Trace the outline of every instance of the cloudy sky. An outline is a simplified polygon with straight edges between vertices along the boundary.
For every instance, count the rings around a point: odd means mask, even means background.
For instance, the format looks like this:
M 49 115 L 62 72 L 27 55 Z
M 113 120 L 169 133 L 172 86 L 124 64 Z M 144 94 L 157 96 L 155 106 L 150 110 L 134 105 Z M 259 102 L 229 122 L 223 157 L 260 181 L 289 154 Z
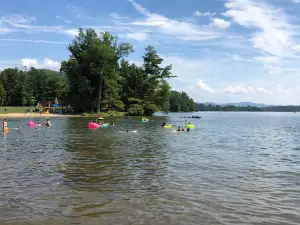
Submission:
M 81 1 L 77 0 L 54 0 L 50 1 L 30 0 L 11 0 L 2 2 L 0 10 L 0 69 L 15 66 L 22 68 L 31 66 L 59 70 L 60 62 L 68 58 L 67 46 L 76 34 L 79 27 L 86 28 L 90 27 L 100 31 L 107 30 L 118 36 L 121 41 L 132 43 L 135 48 L 135 53 L 130 56 L 131 61 L 139 64 L 145 47 L 150 44 L 154 46 L 165 60 L 165 64 L 173 64 L 173 74 L 178 77 L 170 82 L 173 88 L 180 91 L 185 91 L 197 101 L 202 102 L 210 101 L 219 103 L 248 101 L 272 104 L 300 104 L 300 16 L 300 0 L 187 0 L 183 1 L 165 0 L 98 0 Z

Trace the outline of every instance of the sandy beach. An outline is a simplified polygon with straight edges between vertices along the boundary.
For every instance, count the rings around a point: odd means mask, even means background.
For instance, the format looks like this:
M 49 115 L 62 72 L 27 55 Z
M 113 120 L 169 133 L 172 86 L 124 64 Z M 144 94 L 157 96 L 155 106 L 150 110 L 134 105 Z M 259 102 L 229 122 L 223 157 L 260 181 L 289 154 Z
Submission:
M 38 113 L 8 113 L 6 114 L 0 114 L 0 118 L 22 118 L 39 117 L 52 117 L 50 118 L 57 117 L 83 117 L 80 115 L 68 115 L 54 114 L 48 113 L 50 114 L 41 114 L 41 115 Z

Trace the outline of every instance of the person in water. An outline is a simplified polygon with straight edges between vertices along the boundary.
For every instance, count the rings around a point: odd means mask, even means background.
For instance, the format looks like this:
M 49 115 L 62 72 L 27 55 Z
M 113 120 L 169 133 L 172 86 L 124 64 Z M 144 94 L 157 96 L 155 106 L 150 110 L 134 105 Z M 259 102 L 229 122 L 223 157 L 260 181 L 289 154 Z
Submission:
M 165 120 L 162 125 L 163 128 L 166 124 Z
M 47 121 L 45 125 L 48 127 L 51 127 L 51 123 L 49 119 L 47 119 Z
M 184 131 L 184 128 L 182 127 L 181 131 Z
M 4 119 L 2 123 L 3 131 L 5 131 L 6 130 L 8 125 L 7 124 L 7 119 Z
M 132 133 L 136 133 L 137 131 L 136 130 L 132 130 L 132 131 L 127 130 L 126 132 L 130 133 L 128 132 Z
M 177 130 L 179 133 L 181 130 L 180 125 Z

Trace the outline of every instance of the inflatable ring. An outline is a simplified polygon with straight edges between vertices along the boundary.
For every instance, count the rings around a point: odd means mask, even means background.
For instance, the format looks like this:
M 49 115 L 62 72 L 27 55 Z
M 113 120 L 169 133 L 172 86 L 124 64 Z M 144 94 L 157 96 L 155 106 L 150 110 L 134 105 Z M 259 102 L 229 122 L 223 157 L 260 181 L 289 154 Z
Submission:
M 28 121 L 27 125 L 30 127 L 34 127 L 35 126 L 35 122 L 31 120 L 29 121 Z
M 173 126 L 174 125 L 167 124 L 162 127 L 167 128 L 172 128 Z
M 9 131 L 8 127 L 4 127 L 3 130 L 3 132 L 8 132 Z
M 91 123 L 88 123 L 88 127 L 91 129 L 96 129 L 100 127 L 101 125 L 98 124 L 93 122 L 89 122 Z
M 192 124 L 188 124 L 187 123 L 186 128 L 192 129 L 196 127 Z

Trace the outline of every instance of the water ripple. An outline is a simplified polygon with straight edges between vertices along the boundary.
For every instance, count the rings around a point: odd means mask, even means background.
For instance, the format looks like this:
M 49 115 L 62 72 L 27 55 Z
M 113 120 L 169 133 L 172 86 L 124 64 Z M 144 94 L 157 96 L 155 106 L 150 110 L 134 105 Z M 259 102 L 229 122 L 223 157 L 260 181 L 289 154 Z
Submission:
M 52 119 L 53 128 L 30 129 L 25 127 L 0 138 L 0 224 L 7 222 L 11 224 L 147 224 L 215 224 L 230 225 L 234 224 L 295 225 L 300 222 L 300 119 L 292 114 L 266 113 L 201 113 L 202 120 L 192 121 L 197 127 L 189 133 L 175 133 L 160 127 L 161 120 L 157 119 L 149 124 L 142 124 L 137 120 L 129 120 L 115 121 L 117 126 L 93 132 L 87 129 L 87 119 L 65 118 Z M 185 114 L 172 114 L 168 122 L 182 126 L 185 122 L 179 117 Z M 9 126 L 18 126 L 28 121 L 20 119 L 9 120 Z M 126 129 L 137 129 L 139 133 L 127 133 Z

